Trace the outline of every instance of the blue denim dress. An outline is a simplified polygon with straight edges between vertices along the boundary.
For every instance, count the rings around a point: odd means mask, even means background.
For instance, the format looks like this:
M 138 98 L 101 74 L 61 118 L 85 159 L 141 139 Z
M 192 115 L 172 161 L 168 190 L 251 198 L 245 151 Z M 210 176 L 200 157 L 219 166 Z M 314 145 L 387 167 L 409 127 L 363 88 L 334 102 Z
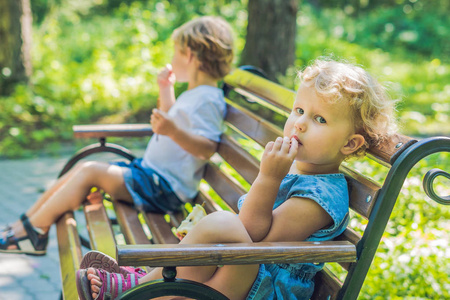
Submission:
M 307 198 L 315 201 L 330 215 L 334 222 L 332 226 L 319 230 L 306 239 L 306 241 L 321 241 L 330 240 L 341 234 L 345 229 L 348 223 L 349 197 L 347 182 L 343 174 L 304 175 L 288 174 L 282 181 L 273 209 L 275 209 L 287 200 L 293 197 L 298 197 Z M 246 299 L 281 299 L 285 300 L 302 299 L 310 299 L 314 290 L 314 283 L 313 279 L 316 273 L 323 268 L 323 263 L 319 264 L 305 263 L 300 263 L 296 264 L 264 264 L 260 265 L 259 271 L 256 279 Z M 245 200 L 246 194 L 239 199 L 238 208 L 240 209 Z

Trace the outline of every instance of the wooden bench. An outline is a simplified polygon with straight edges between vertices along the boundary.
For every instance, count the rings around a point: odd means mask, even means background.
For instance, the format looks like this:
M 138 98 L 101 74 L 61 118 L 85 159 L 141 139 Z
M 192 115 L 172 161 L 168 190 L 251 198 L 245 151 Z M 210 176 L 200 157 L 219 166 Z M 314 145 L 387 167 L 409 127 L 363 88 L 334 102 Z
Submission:
M 144 284 L 124 294 L 121 299 L 144 299 L 164 295 L 168 290 L 174 295 L 184 295 L 191 298 L 206 299 L 227 299 L 201 284 L 176 279 L 176 266 L 316 262 L 338 262 L 347 274 L 343 283 L 326 267 L 315 277 L 316 287 L 312 299 L 356 299 L 358 295 L 404 181 L 410 169 L 423 158 L 431 154 L 450 150 L 450 139 L 443 137 L 428 138 L 418 141 L 407 136 L 397 135 L 380 146 L 369 150 L 368 158 L 389 169 L 383 184 L 379 184 L 346 163 L 341 169 L 351 185 L 350 207 L 354 214 L 369 220 L 362 236 L 350 227 L 335 241 L 319 242 L 266 243 L 213 245 L 177 245 L 178 239 L 172 234 L 172 228 L 177 227 L 186 214 L 164 215 L 138 212 L 131 206 L 118 201 L 111 202 L 116 216 L 110 219 L 103 204 L 85 205 L 84 210 L 89 236 L 89 246 L 117 258 L 120 265 L 163 267 L 165 279 L 156 284 Z M 257 176 L 259 165 L 257 148 L 282 135 L 282 127 L 292 105 L 295 92 L 258 76 L 255 71 L 237 69 L 225 78 L 224 89 L 226 93 L 228 109 L 226 118 L 227 130 L 223 135 L 217 151 L 206 167 L 200 193 L 194 203 L 205 203 L 206 212 L 227 209 L 237 212 L 237 201 Z M 82 149 L 67 163 L 61 175 L 81 159 L 98 152 L 111 152 L 131 161 L 135 156 L 122 146 L 106 143 L 106 138 L 122 136 L 147 137 L 153 133 L 149 124 L 131 125 L 94 125 L 74 126 L 75 138 L 98 138 L 99 142 Z M 81 244 L 73 212 L 67 212 L 57 223 L 57 229 L 64 299 L 78 299 L 75 281 L 75 273 L 82 257 Z M 425 190 L 430 197 L 439 202 L 449 204 L 450 198 L 437 196 L 433 188 L 433 180 L 440 175 L 450 178 L 447 172 L 432 169 L 424 178 Z M 118 224 L 125 241 L 120 241 L 111 224 Z

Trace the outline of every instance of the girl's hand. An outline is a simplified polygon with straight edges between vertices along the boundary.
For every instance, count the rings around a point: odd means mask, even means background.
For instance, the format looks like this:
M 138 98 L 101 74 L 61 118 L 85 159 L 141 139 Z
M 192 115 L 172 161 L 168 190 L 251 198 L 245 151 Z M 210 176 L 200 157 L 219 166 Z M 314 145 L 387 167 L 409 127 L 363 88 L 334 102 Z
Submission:
M 157 78 L 157 82 L 161 90 L 163 88 L 171 87 L 175 84 L 176 80 L 176 77 L 172 70 L 172 66 L 168 63 L 158 74 Z
M 152 113 L 150 120 L 151 126 L 152 124 L 152 129 L 155 134 L 168 135 L 170 135 L 175 132 L 178 128 L 174 121 L 173 120 L 167 113 L 162 111 L 158 109 L 154 109 L 153 108 Z
M 260 170 L 260 174 L 266 176 L 270 177 L 274 179 L 281 180 L 286 176 L 294 160 L 297 153 L 298 147 L 298 141 L 293 138 L 290 141 L 288 137 L 283 138 L 279 137 L 273 142 L 269 142 L 266 146 L 261 161 Z

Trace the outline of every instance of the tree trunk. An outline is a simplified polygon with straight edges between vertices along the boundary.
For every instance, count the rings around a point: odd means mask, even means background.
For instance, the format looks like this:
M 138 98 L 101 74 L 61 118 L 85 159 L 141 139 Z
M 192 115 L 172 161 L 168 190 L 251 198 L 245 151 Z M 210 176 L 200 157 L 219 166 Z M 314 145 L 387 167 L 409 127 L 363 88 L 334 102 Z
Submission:
M 18 83 L 29 83 L 29 78 L 32 72 L 31 55 L 32 15 L 29 0 L 0 0 L 0 95 L 8 95 L 14 90 L 14 86 Z
M 276 80 L 278 75 L 285 75 L 287 68 L 295 63 L 295 54 L 296 20 L 299 0 L 249 0 L 248 5 L 248 21 L 246 43 L 241 58 L 241 64 L 248 64 L 256 66 L 265 71 L 271 80 Z

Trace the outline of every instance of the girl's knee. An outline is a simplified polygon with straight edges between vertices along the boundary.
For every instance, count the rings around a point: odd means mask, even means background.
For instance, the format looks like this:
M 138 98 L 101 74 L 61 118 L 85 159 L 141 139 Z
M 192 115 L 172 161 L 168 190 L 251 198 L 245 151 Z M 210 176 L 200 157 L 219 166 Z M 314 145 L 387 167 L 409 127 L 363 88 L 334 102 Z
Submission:
M 198 224 L 199 229 L 204 237 L 212 242 L 249 242 L 251 241 L 246 230 L 244 226 L 237 215 L 231 212 L 223 211 L 219 211 L 210 214 L 203 218 Z

